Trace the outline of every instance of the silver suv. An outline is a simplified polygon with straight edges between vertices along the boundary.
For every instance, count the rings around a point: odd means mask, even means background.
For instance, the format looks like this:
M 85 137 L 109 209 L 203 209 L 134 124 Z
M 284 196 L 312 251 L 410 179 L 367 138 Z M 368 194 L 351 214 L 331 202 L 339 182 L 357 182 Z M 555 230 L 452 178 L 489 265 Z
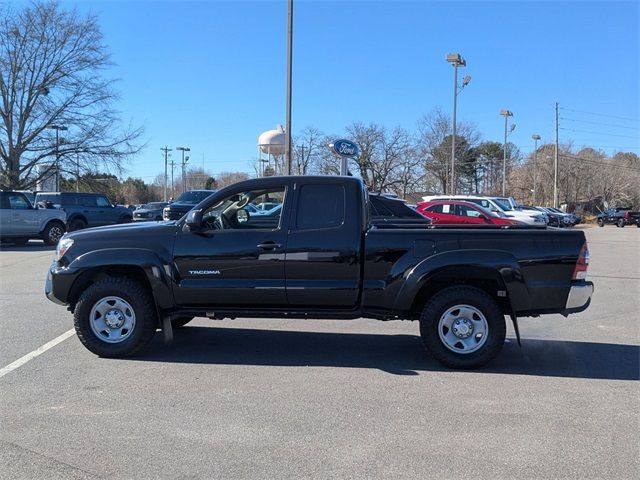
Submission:
M 44 204 L 33 206 L 24 193 L 13 191 L 0 191 L 0 241 L 8 240 L 16 244 L 25 244 L 30 239 L 42 239 L 48 245 L 55 245 L 66 231 L 66 212 L 57 209 L 47 208 Z

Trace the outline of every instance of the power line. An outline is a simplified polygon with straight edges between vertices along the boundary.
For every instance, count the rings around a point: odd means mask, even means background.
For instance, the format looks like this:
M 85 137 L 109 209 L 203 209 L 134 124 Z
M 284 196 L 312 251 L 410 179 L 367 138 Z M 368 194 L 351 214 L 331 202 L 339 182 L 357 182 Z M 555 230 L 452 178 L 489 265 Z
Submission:
M 619 128 L 631 129 L 636 130 L 640 130 L 640 127 L 628 126 L 619 125 L 615 124 L 609 124 L 605 123 L 588 121 L 586 120 L 574 119 L 566 117 L 560 117 L 561 120 L 566 120 L 572 122 L 577 122 L 584 123 L 601 126 Z
M 632 118 L 620 116 L 599 113 L 580 110 L 572 109 L 564 107 L 560 107 L 561 110 L 569 111 L 577 113 L 583 113 L 583 114 L 599 116 L 619 119 L 624 120 L 632 121 L 636 122 L 640 122 L 639 118 Z
M 598 135 L 611 136 L 626 138 L 636 139 L 638 138 L 637 136 L 633 136 L 614 134 L 603 132 L 584 131 L 580 130 L 571 129 L 560 127 L 560 130 L 569 131 L 577 133 L 582 133 Z

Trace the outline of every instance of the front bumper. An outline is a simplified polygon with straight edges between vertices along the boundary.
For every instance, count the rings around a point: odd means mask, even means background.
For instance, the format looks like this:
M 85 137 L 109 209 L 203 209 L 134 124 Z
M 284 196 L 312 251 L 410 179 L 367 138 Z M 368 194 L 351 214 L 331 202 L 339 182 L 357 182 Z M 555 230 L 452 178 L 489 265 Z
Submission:
M 570 288 L 566 303 L 565 310 L 565 314 L 578 313 L 587 309 L 590 304 L 594 289 L 594 283 L 587 281 L 582 282 L 573 282 Z
M 56 304 L 65 306 L 68 305 L 68 296 L 76 276 L 66 269 L 59 267 L 55 260 L 50 266 L 47 273 L 45 283 L 45 294 L 48 299 Z

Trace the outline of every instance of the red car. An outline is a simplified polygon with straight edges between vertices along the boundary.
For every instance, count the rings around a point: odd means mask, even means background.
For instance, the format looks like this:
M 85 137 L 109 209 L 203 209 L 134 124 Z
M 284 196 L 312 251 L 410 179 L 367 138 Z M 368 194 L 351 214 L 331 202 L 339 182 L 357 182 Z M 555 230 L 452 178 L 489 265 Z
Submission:
M 506 225 L 519 225 L 523 223 L 509 218 L 500 212 L 492 212 L 474 203 L 466 201 L 448 200 L 439 200 L 426 202 L 419 204 L 416 210 L 425 216 L 431 219 L 433 224 L 483 224 Z

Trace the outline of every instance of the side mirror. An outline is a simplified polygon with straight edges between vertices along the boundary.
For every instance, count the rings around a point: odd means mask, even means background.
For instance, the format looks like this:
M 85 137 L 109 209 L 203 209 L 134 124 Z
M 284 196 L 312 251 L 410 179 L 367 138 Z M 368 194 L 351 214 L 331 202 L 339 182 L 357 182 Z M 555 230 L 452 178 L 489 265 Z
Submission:
M 185 224 L 188 230 L 192 232 L 199 231 L 202 227 L 202 210 L 190 210 L 187 215 Z
M 244 209 L 241 209 L 236 212 L 236 218 L 238 223 L 245 223 L 249 221 L 250 217 L 250 215 L 248 211 Z
M 41 202 L 37 202 L 35 206 L 36 209 L 45 209 L 50 208 L 47 206 L 47 202 L 39 201 Z

